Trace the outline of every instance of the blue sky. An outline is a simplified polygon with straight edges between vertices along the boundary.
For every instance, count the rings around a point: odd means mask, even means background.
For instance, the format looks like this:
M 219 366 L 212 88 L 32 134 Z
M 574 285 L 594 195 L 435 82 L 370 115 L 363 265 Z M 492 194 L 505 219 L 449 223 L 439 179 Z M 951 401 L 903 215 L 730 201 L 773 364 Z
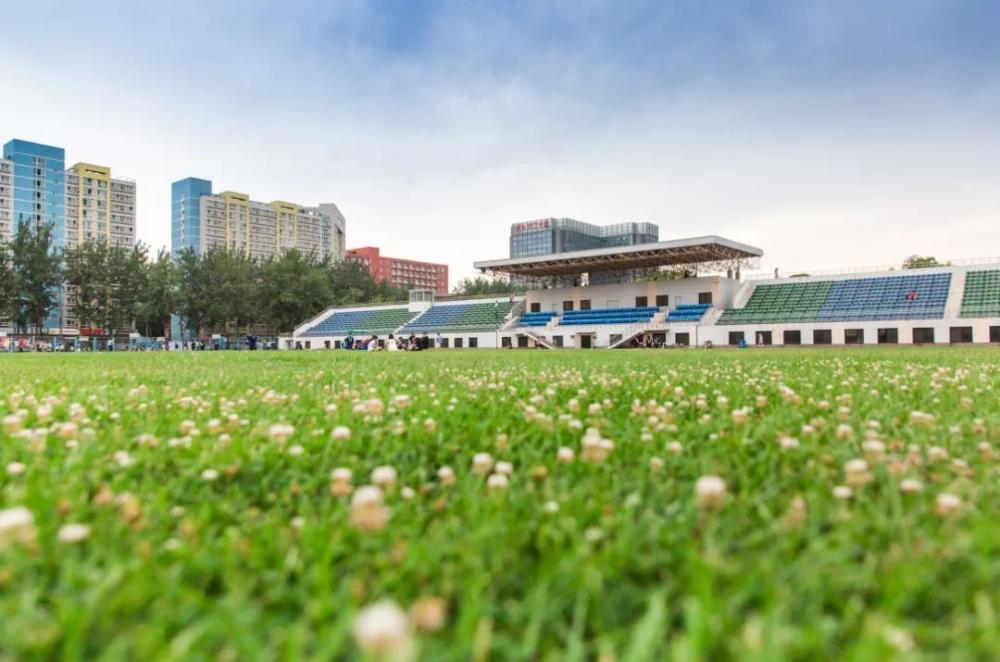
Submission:
M 19 137 L 66 146 L 68 159 L 101 163 L 139 183 L 139 237 L 156 248 L 169 242 L 169 182 L 189 175 L 210 178 L 218 189 L 242 190 L 259 199 L 336 202 L 348 218 L 348 245 L 380 245 L 386 253 L 449 263 L 454 278 L 470 274 L 472 260 L 505 256 L 509 223 L 549 216 L 567 216 L 598 223 L 638 220 L 659 223 L 663 239 L 717 233 L 764 248 L 764 268 L 794 269 L 891 263 L 915 252 L 955 258 L 1000 255 L 1000 7 L 996 2 L 720 2 L 605 2 L 297 1 L 33 3 L 0 1 L 5 37 L 0 44 L 0 138 Z

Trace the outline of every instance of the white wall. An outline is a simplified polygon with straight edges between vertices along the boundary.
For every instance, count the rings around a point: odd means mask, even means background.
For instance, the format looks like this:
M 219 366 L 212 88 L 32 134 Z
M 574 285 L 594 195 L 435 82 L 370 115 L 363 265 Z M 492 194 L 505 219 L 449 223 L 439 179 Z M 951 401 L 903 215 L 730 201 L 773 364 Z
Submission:
M 666 281 L 645 282 L 536 290 L 529 291 L 526 295 L 526 309 L 530 310 L 531 303 L 539 303 L 542 311 L 563 312 L 563 301 L 573 301 L 575 310 L 579 310 L 579 301 L 589 299 L 593 309 L 635 306 L 635 297 L 647 296 L 648 305 L 653 306 L 657 295 L 668 295 L 671 310 L 680 304 L 698 304 L 700 292 L 709 292 L 713 293 L 713 305 L 717 307 L 729 307 L 743 282 L 720 276 L 705 277 Z

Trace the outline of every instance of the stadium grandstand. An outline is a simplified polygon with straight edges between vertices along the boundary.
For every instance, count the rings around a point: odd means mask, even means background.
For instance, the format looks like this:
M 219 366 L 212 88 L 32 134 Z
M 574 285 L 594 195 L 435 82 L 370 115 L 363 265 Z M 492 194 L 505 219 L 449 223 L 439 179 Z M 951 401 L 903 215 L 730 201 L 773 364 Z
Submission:
M 416 335 L 431 338 L 431 348 L 607 348 L 632 347 L 848 345 L 1000 343 L 1000 263 L 958 265 L 916 269 L 892 268 L 863 273 L 744 278 L 743 273 L 757 265 L 762 250 L 714 235 L 687 239 L 475 262 L 478 272 L 502 276 L 522 285 L 523 294 L 474 298 L 453 296 L 439 297 L 423 289 L 412 292 L 409 302 L 386 306 L 331 308 L 299 327 L 285 345 L 304 349 L 337 348 L 346 336 Z

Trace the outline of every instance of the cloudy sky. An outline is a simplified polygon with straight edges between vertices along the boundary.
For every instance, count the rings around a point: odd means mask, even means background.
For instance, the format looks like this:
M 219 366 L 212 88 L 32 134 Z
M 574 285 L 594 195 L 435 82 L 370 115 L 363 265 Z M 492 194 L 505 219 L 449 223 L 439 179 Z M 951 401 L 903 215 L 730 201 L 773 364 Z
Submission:
M 888 264 L 914 253 L 957 258 L 1000 256 L 1000 6 L 988 0 L 825 1 L 583 0 L 550 1 L 346 0 L 206 0 L 71 2 L 0 0 L 0 141 L 15 137 L 65 146 L 68 160 L 109 164 L 116 175 L 139 181 L 139 237 L 155 248 L 169 243 L 170 182 L 189 175 L 212 179 L 217 190 L 238 189 L 256 198 L 338 203 L 348 220 L 348 246 L 380 245 L 387 254 L 449 263 L 453 280 L 472 273 L 472 260 L 505 257 L 510 223 L 555 215 L 593 222 L 649 221 L 659 224 L 663 239 L 715 233 L 765 249 L 764 268 L 794 269 Z

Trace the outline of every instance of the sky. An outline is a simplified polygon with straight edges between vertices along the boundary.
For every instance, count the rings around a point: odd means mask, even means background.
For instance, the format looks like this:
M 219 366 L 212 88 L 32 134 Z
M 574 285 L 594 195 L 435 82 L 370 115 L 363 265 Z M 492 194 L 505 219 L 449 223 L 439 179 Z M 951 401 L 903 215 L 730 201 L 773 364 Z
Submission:
M 802 270 L 898 263 L 912 253 L 955 259 L 1000 256 L 1000 10 L 995 1 L 558 0 L 285 0 L 110 0 L 100 3 L 0 0 L 5 39 L 0 40 L 0 141 L 19 138 L 66 147 L 67 166 L 80 160 L 110 166 L 115 176 L 137 180 L 138 237 L 154 249 L 170 244 L 170 182 L 189 176 L 212 179 L 216 190 L 238 190 L 262 201 L 335 202 L 347 218 L 347 247 L 378 245 L 386 255 L 448 263 L 453 281 L 473 274 L 472 261 L 507 257 L 510 224 L 544 217 L 568 217 L 599 224 L 636 221 L 658 223 L 661 240 L 715 234 L 763 248 L 761 269 Z

